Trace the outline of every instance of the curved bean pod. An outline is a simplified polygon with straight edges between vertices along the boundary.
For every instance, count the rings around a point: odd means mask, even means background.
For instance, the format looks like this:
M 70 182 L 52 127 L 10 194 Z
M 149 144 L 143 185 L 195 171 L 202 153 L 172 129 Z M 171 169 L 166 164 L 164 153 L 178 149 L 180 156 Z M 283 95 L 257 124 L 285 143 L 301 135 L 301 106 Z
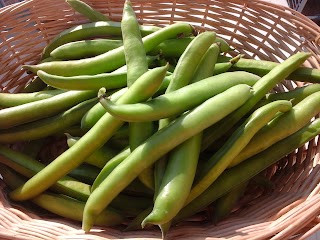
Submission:
M 44 49 L 42 55 L 42 60 L 50 56 L 51 51 L 60 46 L 66 43 L 78 40 L 82 40 L 87 38 L 91 38 L 97 36 L 108 36 L 112 35 L 117 36 L 121 36 L 122 32 L 121 31 L 121 25 L 119 22 L 107 21 L 96 21 L 98 22 L 87 23 L 81 24 L 70 28 L 63 31 L 54 38 Z M 143 36 L 145 36 L 155 32 L 159 30 L 159 27 L 151 26 L 141 26 L 140 29 Z
M 213 44 L 216 37 L 216 34 L 213 32 L 203 32 L 194 38 L 180 57 L 176 67 L 172 75 L 172 78 L 167 89 L 166 88 L 166 93 L 168 93 L 176 90 L 189 84 L 203 56 L 204 56 L 211 44 Z M 189 63 L 192 62 L 192 64 Z
M 204 129 L 233 111 L 246 101 L 251 95 L 250 86 L 241 84 L 231 88 L 220 94 L 208 100 L 193 110 L 177 119 L 171 124 L 157 132 L 132 152 L 124 161 L 120 163 L 98 187 L 91 194 L 86 204 L 83 220 L 83 229 L 88 232 L 94 223 L 94 220 L 101 210 L 108 206 L 112 200 L 142 172 L 146 168 L 152 164 L 176 146 Z
M 262 77 L 263 76 L 267 74 L 274 68 L 280 64 L 275 62 L 263 60 L 248 59 L 242 58 L 239 61 L 230 68 L 230 71 L 245 71 L 253 73 L 258 75 Z M 320 83 L 320 69 L 305 67 L 301 66 L 296 69 L 285 78 L 287 79 L 304 82 L 316 83 Z M 228 58 L 224 56 L 220 56 L 219 59 L 223 61 L 227 61 L 231 58 Z
M 122 46 L 123 44 L 122 40 L 104 39 L 94 39 L 92 40 L 84 40 L 67 43 L 60 46 L 53 50 L 50 54 L 54 59 L 65 60 L 69 60 L 86 58 L 96 56 Z
M 98 90 L 103 87 L 107 89 L 107 90 L 121 88 L 126 86 L 127 80 L 127 72 L 115 73 L 105 73 L 94 75 L 83 75 L 67 77 L 50 74 L 40 70 L 36 73 L 41 79 L 45 83 L 55 88 L 67 90 Z
M 317 83 L 313 84 L 312 84 L 301 87 L 296 88 L 290 91 L 284 92 L 271 93 L 266 96 L 266 100 L 269 101 L 282 100 L 280 99 L 286 100 L 290 100 L 294 106 L 308 96 L 316 92 L 320 91 L 320 84 L 315 84 Z
M 145 51 L 143 45 L 139 29 L 139 25 L 134 11 L 130 1 L 125 1 L 123 9 L 123 13 L 121 23 L 124 50 L 126 62 L 127 70 L 127 86 L 130 88 L 133 83 L 143 74 L 148 70 L 148 65 Z M 147 121 L 142 123 L 129 123 L 129 142 L 130 150 L 133 150 L 149 137 L 153 134 L 153 126 L 152 122 Z M 139 175 L 139 180 L 143 183 L 148 187 L 152 189 L 154 184 L 152 182 L 153 178 L 149 178 L 150 174 L 149 175 L 147 170 L 145 172 Z
M 143 74 L 148 71 L 148 66 L 145 49 L 144 48 L 141 35 L 139 28 L 139 24 L 136 17 L 134 10 L 132 9 L 131 2 L 127 0 L 124 4 L 122 17 L 121 24 L 121 28 L 123 41 L 123 45 L 125 57 L 127 68 L 127 86 L 129 87 Z
M 123 46 L 94 57 L 83 59 L 78 60 L 60 61 L 55 61 L 51 62 L 41 63 L 37 65 L 24 65 L 23 68 L 31 71 L 35 74 L 38 70 L 42 70 L 48 73 L 56 75 L 64 76 L 87 75 L 91 75 L 103 73 L 112 71 L 124 65 L 125 65 L 125 58 Z M 146 53 L 162 42 L 167 39 L 174 38 L 180 34 L 190 35 L 194 31 L 193 27 L 189 24 L 180 22 L 181 23 L 176 23 L 163 28 L 147 36 L 142 39 Z M 66 68 L 69 71 L 65 71 Z
M 81 14 L 90 20 L 94 22 L 97 21 L 109 21 L 109 18 L 105 16 L 105 15 L 93 8 L 91 6 L 80 0 L 66 0 L 67 3 L 77 12 Z
M 173 116 L 182 113 L 195 107 L 211 97 L 224 91 L 234 85 L 243 83 L 252 86 L 261 78 L 250 73 L 242 72 L 227 72 L 222 74 L 214 76 L 186 86 L 171 93 L 166 93 L 144 103 L 128 104 L 117 104 L 106 98 L 100 98 L 100 102 L 107 111 L 114 116 L 125 121 L 136 121 L 138 122 L 158 120 L 164 118 Z M 196 92 L 198 97 L 194 97 L 190 102 L 190 97 Z
M 62 90 L 44 90 L 42 91 L 26 93 L 14 93 L 16 94 L 0 92 L 0 106 L 3 107 L 12 107 L 20 105 L 27 103 L 45 99 L 55 96 L 64 92 L 66 92 Z
M 196 81 L 202 80 L 211 76 L 213 76 L 213 72 L 215 64 L 216 64 L 217 58 L 220 52 L 220 48 L 219 44 L 215 43 L 209 47 L 207 51 L 202 58 L 200 63 L 198 65 L 193 78 L 190 82 L 191 83 L 198 82 Z
M 141 223 L 142 228 L 147 224 L 152 224 L 160 226 L 172 220 L 182 207 L 189 194 L 194 178 L 197 167 L 201 143 L 202 134 L 198 134 L 190 138 L 178 146 L 169 153 L 168 160 L 165 173 L 162 179 L 160 188 L 155 200 L 153 208 L 151 212 Z M 193 149 L 190 152 L 189 149 Z M 163 231 L 163 237 L 165 234 Z
M 92 98 L 97 94 L 93 91 L 68 91 L 49 98 L 28 103 L 8 108 L 0 109 L 0 129 L 7 129 L 26 123 L 41 119 L 52 116 L 73 106 L 83 101 Z
M 53 116 L 28 123 L 0 131 L 0 143 L 12 143 L 20 141 L 27 141 L 41 138 L 46 137 L 61 131 L 68 127 L 70 127 L 80 122 L 81 118 L 97 101 L 96 97 L 82 102 L 63 112 Z

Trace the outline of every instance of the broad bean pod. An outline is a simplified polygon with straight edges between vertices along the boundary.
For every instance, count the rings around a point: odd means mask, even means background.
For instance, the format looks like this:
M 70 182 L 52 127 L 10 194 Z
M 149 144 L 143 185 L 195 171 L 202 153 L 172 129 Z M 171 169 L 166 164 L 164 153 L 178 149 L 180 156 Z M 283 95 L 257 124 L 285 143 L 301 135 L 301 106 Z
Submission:
M 104 73 L 93 75 L 83 75 L 66 77 L 47 73 L 47 72 L 40 70 L 37 73 L 41 80 L 50 86 L 58 89 L 71 90 L 98 90 L 103 87 L 108 90 L 121 88 L 126 87 L 127 79 L 127 72 L 115 73 Z
M 240 72 L 228 72 L 207 78 L 179 89 L 173 92 L 164 94 L 159 96 L 144 103 L 128 104 L 117 104 L 106 98 L 100 98 L 100 102 L 109 113 L 116 117 L 129 122 L 137 121 L 137 122 L 158 120 L 180 114 L 195 107 L 211 97 L 224 91 L 234 85 L 243 83 L 252 86 L 261 78 L 258 76 L 250 73 L 238 71 Z M 198 96 L 191 99 L 190 101 L 190 97 L 196 92 Z
M 49 98 L 27 103 L 20 105 L 2 109 L 0 111 L 0 129 L 7 129 L 26 123 L 52 116 L 57 114 L 85 100 L 95 97 L 96 93 L 93 91 L 66 91 L 66 92 L 53 96 Z
M 67 128 L 79 123 L 81 119 L 88 110 L 97 102 L 97 97 L 92 99 L 86 100 L 56 115 L 31 122 L 0 131 L 0 143 L 12 143 L 22 141 L 26 141 L 33 140 L 46 137 L 62 131 Z
M 110 19 L 106 16 L 86 3 L 80 0 L 66 0 L 66 1 L 74 10 L 87 18 L 93 22 L 98 21 L 109 21 Z
M 127 69 L 127 86 L 130 88 L 133 83 L 142 75 L 148 70 L 148 65 L 146 55 L 142 41 L 141 34 L 140 34 L 138 21 L 135 14 L 130 1 L 125 1 L 123 9 L 121 24 L 125 57 Z M 152 122 L 147 121 L 142 123 L 129 123 L 129 146 L 131 151 L 141 144 L 144 140 L 151 136 L 153 132 L 153 126 Z M 143 172 L 139 176 L 140 181 L 148 187 L 152 189 L 153 187 L 153 178 L 149 177 L 148 171 Z
M 7 93 L 1 92 L 0 95 L 0 106 L 5 108 L 10 107 L 12 107 L 20 105 L 27 103 L 45 99 L 55 96 L 64 92 L 66 92 L 62 90 L 42 90 L 44 91 L 40 91 L 28 93 L 14 93 L 16 94 L 11 93 Z
M 263 76 L 267 74 L 274 68 L 280 64 L 280 63 L 269 61 L 263 60 L 259 60 L 242 58 L 230 68 L 230 71 L 238 71 L 240 70 L 250 72 L 258 75 L 262 77 Z M 319 69 L 307 67 L 300 66 L 296 69 L 285 78 L 287 79 L 297 81 L 315 83 L 320 83 L 320 71 Z M 228 61 L 229 59 L 230 58 L 222 57 L 220 55 L 220 61 Z
M 123 45 L 123 41 L 121 40 L 109 39 L 93 39 L 91 40 L 84 40 L 67 43 L 60 46 L 53 50 L 50 54 L 54 59 L 65 60 L 69 60 L 86 58 L 96 56 L 114 49 L 119 47 Z
M 54 38 L 44 49 L 42 53 L 42 59 L 49 57 L 51 52 L 56 48 L 66 43 L 78 40 L 83 40 L 88 38 L 114 35 L 115 36 L 121 36 L 121 25 L 119 22 L 107 21 L 98 21 L 96 22 L 86 23 L 75 26 L 70 28 L 63 31 Z M 151 26 L 141 26 L 140 30 L 141 30 L 143 36 L 145 36 L 155 32 L 159 30 L 159 27 Z
M 147 224 L 153 224 L 158 225 L 162 233 L 162 237 L 164 239 L 171 225 L 171 221 L 176 214 L 181 210 L 190 192 L 193 183 L 197 168 L 202 138 L 202 131 L 182 143 L 171 151 L 167 156 L 167 158 L 162 158 L 154 164 L 155 172 L 155 179 L 159 181 L 159 187 L 154 198 L 155 200 L 153 209 L 149 215 L 142 221 L 141 226 L 143 227 Z M 212 76 L 212 72 L 219 53 L 220 53 L 219 44 L 213 43 L 202 57 L 198 65 L 190 82 L 192 83 L 200 81 L 208 77 Z M 160 169 L 166 165 L 164 169 Z
M 220 48 L 219 44 L 215 43 L 213 43 L 208 49 L 204 55 L 203 56 L 200 63 L 199 63 L 192 79 L 189 83 L 193 83 L 202 80 L 211 76 L 213 76 L 213 73 L 214 69 L 218 56 L 220 53 Z

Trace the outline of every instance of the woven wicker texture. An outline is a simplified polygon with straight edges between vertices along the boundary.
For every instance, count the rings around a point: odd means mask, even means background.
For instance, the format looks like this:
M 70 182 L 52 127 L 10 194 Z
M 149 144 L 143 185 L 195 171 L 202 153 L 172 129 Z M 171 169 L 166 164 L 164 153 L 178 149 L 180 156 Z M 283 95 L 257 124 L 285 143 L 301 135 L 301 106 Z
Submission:
M 172 227 L 168 235 L 169 239 L 288 239 L 305 239 L 320 228 L 320 188 L 319 144 L 316 138 L 262 173 L 274 182 L 274 188 L 267 190 L 251 189 L 240 202 L 238 207 L 228 218 L 217 225 L 213 224 L 205 213 L 201 213 L 178 226 Z M 195 1 L 181 0 L 168 1 L 142 0 L 132 0 L 133 6 L 140 22 L 146 25 L 154 25 L 163 26 L 180 21 L 188 22 L 196 26 L 198 31 L 212 30 L 228 41 L 235 50 L 229 54 L 235 56 L 240 52 L 248 57 L 280 62 L 297 51 L 308 51 L 313 54 L 304 65 L 320 69 L 320 28 L 307 18 L 294 10 L 260 1 L 238 0 L 199 0 Z M 24 64 L 33 64 L 38 62 L 43 48 L 56 34 L 69 27 L 88 21 L 83 17 L 75 12 L 62 0 L 29 0 L 0 9 L 0 67 L 0 89 L 5 92 L 17 92 L 35 76 L 26 74 L 20 67 Z M 1 181 L 0 206 L 0 239 L 161 239 L 161 234 L 157 228 L 142 231 L 124 232 L 116 228 L 95 228 L 88 234 L 84 234 L 80 224 L 68 221 L 52 215 L 43 215 L 37 210 L 10 202 L 6 197 L 6 187 Z M 85 1 L 115 21 L 120 21 L 122 12 L 123 1 L 99 0 Z M 284 91 L 294 88 L 302 84 L 288 80 L 278 85 L 275 90 Z

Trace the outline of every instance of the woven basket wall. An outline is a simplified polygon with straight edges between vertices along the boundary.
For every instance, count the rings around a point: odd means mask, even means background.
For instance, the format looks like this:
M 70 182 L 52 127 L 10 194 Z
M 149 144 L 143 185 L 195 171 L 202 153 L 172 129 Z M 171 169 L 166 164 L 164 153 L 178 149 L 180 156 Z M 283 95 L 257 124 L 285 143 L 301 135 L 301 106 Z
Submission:
M 320 185 L 319 144 L 316 138 L 266 170 L 264 174 L 274 182 L 274 189 L 248 192 L 241 201 L 238 208 L 225 220 L 214 226 L 203 212 L 178 226 L 172 228 L 168 235 L 168 239 L 305 239 L 320 228 Z M 191 23 L 200 31 L 211 30 L 216 31 L 219 36 L 225 38 L 235 50 L 229 54 L 235 56 L 240 52 L 251 58 L 270 60 L 280 62 L 297 51 L 310 51 L 313 55 L 304 65 L 320 69 L 320 28 L 310 20 L 299 13 L 288 8 L 274 5 L 266 2 L 253 0 L 198 0 L 194 1 L 184 0 L 165 1 L 145 0 L 132 0 L 133 6 L 142 24 L 164 26 L 174 22 L 183 21 Z M 69 27 L 86 22 L 85 18 L 76 13 L 62 0 L 26 0 L 0 9 L 0 87 L 2 92 L 19 92 L 32 77 L 21 70 L 21 65 L 38 63 L 43 48 L 56 34 Z M 94 228 L 90 234 L 84 234 L 79 224 L 50 215 L 42 215 L 30 208 L 10 202 L 6 197 L 6 186 L 0 180 L 0 239 L 160 239 L 161 235 L 159 229 L 131 232 L 122 232 L 116 228 Z M 123 1 L 111 0 L 86 1 L 115 21 L 121 21 Z M 287 91 L 303 84 L 287 80 L 277 86 L 276 91 Z

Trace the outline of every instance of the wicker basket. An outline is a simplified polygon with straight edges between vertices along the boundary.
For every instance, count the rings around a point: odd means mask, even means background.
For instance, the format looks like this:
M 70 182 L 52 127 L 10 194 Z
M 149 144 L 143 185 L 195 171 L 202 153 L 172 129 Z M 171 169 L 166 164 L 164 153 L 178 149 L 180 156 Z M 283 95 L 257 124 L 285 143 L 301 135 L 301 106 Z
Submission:
M 215 226 L 204 212 L 172 228 L 168 235 L 168 239 L 299 239 L 305 239 L 320 228 L 320 174 L 318 137 L 274 165 L 263 173 L 274 182 L 274 188 L 262 191 L 257 189 L 249 191 L 229 217 Z M 183 0 L 166 1 L 144 0 L 131 1 L 142 24 L 163 26 L 179 21 L 191 22 L 199 31 L 210 30 L 216 31 L 220 37 L 225 38 L 235 50 L 229 54 L 235 56 L 240 52 L 251 58 L 270 60 L 280 62 L 297 51 L 309 51 L 313 55 L 304 65 L 320 69 L 320 28 L 303 15 L 291 9 L 256 0 L 199 0 L 195 1 Z M 85 18 L 76 13 L 62 0 L 27 0 L 0 9 L 0 53 L 0 82 L 1 90 L 5 92 L 19 92 L 33 76 L 25 74 L 20 65 L 38 63 L 43 48 L 56 34 L 69 27 L 86 22 Z M 161 234 L 157 228 L 142 231 L 124 232 L 117 228 L 95 228 L 86 235 L 81 229 L 81 225 L 55 216 L 44 214 L 32 208 L 10 202 L 6 197 L 6 187 L 1 180 L 0 202 L 0 239 L 161 239 Z M 86 1 L 92 6 L 116 21 L 120 21 L 122 12 L 123 1 L 113 0 Z M 286 91 L 305 84 L 287 80 L 277 86 L 276 91 Z

